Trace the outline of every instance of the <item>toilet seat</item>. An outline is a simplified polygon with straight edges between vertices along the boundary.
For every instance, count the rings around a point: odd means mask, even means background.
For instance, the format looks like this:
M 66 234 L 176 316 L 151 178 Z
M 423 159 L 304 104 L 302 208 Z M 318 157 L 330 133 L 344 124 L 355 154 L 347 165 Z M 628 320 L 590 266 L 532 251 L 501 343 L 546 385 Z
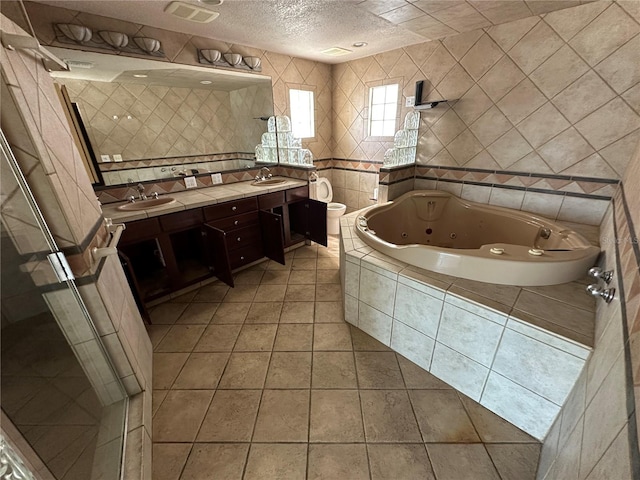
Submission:
M 317 179 L 317 200 L 330 204 L 333 198 L 333 192 L 332 187 L 330 183 L 327 178 L 321 177 Z M 329 204 L 327 208 L 332 208 Z

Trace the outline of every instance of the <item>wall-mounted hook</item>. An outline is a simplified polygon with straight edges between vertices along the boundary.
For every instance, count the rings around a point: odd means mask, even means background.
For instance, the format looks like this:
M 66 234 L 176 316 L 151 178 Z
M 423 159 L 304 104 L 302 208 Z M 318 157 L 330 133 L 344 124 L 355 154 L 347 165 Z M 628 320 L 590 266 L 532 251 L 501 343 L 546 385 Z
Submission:
M 588 275 L 594 278 L 602 280 L 607 284 L 611 282 L 614 273 L 612 270 L 608 271 L 604 271 L 601 267 L 593 267 L 588 271 Z
M 615 288 L 608 288 L 606 289 L 597 284 L 593 284 L 586 287 L 587 293 L 595 297 L 601 297 L 606 303 L 610 303 L 613 299 L 615 295 Z

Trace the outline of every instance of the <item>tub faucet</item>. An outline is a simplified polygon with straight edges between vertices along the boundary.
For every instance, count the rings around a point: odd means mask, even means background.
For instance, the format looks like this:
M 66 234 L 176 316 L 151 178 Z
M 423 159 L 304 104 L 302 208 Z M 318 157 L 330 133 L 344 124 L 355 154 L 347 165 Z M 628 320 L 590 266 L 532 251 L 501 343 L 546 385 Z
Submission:
M 137 185 L 137 189 L 139 193 L 139 199 L 142 200 L 146 200 L 147 198 L 146 194 L 144 193 L 145 189 L 144 185 L 140 183 Z
M 269 168 L 265 167 L 262 167 L 259 172 L 259 173 L 255 178 L 256 181 L 263 181 L 267 179 L 272 177 L 272 175 L 270 172 Z

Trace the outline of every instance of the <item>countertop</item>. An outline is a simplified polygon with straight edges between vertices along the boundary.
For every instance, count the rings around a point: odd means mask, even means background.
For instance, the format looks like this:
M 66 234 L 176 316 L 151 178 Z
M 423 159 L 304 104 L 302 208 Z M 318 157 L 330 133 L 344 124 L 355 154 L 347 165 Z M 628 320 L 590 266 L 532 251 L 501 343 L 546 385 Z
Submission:
M 166 194 L 159 197 L 169 196 L 174 198 L 175 202 L 144 210 L 128 211 L 117 210 L 119 206 L 127 204 L 127 202 L 121 202 L 102 205 L 103 216 L 112 219 L 114 223 L 128 222 L 162 215 L 244 198 L 305 186 L 309 183 L 305 180 L 282 177 L 273 177 L 286 179 L 285 183 L 274 185 L 255 186 L 251 184 L 254 180 L 223 185 L 219 185 L 195 190 L 190 190 Z

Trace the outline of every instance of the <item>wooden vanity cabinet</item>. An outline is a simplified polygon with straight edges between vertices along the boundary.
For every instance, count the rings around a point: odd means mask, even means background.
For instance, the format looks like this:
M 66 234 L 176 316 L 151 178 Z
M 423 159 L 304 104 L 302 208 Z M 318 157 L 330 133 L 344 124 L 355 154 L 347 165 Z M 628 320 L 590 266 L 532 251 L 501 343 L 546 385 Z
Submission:
M 204 208 L 205 220 L 209 220 L 203 226 L 210 254 L 210 259 L 214 275 L 230 286 L 234 286 L 232 271 L 240 267 L 265 257 L 269 258 L 284 264 L 284 243 L 282 223 L 282 216 L 268 211 L 258 210 L 258 198 L 251 198 Z
M 144 316 L 144 303 L 208 278 L 215 276 L 230 286 L 234 286 L 232 271 L 265 257 L 284 264 L 284 249 L 307 239 L 327 246 L 326 223 L 326 204 L 308 198 L 308 186 L 298 188 L 261 195 L 136 221 L 128 222 L 121 238 L 119 249 L 122 263 L 139 306 Z

